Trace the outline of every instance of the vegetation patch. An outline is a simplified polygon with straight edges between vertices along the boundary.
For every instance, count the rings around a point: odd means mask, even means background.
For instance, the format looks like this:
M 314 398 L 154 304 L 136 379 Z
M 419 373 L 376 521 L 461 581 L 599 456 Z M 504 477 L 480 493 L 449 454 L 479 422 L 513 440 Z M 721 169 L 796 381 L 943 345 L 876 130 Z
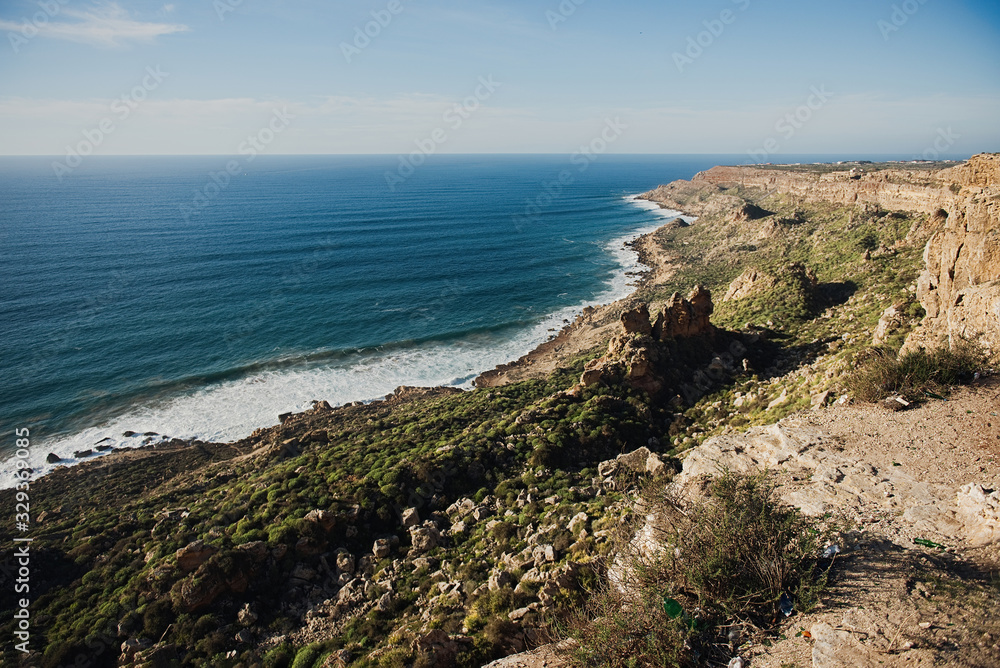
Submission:
M 654 538 L 663 546 L 652 555 L 635 555 L 630 546 L 623 547 L 622 578 L 596 595 L 585 619 L 575 621 L 574 634 L 581 644 L 578 658 L 588 665 L 623 666 L 704 665 L 704 661 L 727 663 L 741 641 L 765 632 L 789 610 L 809 611 L 817 604 L 833 561 L 821 558 L 824 545 L 833 538 L 835 529 L 830 524 L 805 517 L 796 509 L 780 503 L 767 473 L 751 474 L 725 473 L 712 482 L 707 497 L 691 505 L 663 493 L 647 500 L 657 521 L 652 526 Z

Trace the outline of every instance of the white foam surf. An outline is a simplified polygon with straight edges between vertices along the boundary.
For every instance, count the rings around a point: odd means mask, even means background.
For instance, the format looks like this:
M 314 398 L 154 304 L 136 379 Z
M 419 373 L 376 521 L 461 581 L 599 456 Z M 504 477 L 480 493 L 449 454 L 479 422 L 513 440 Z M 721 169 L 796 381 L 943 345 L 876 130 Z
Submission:
M 638 194 L 625 197 L 626 201 L 644 210 L 649 211 L 669 221 L 679 218 L 688 223 L 692 223 L 698 219 L 695 217 L 683 215 L 683 212 L 661 206 L 659 203 L 644 199 Z
M 600 294 L 589 300 L 551 313 L 516 335 L 478 334 L 459 341 L 422 343 L 403 349 L 361 351 L 336 363 L 308 368 L 259 372 L 241 379 L 223 382 L 156 404 L 138 406 L 101 424 L 66 436 L 33 442 L 27 462 L 33 471 L 32 480 L 57 468 L 104 455 L 94 447 L 134 448 L 171 438 L 229 443 L 249 435 L 256 429 L 277 424 L 279 413 L 307 411 L 314 400 L 325 400 L 334 405 L 382 398 L 399 386 L 450 386 L 471 389 L 474 378 L 480 373 L 524 355 L 558 331 L 586 307 L 605 304 L 627 296 L 634 288 L 636 272 L 642 268 L 638 256 L 626 243 L 659 227 L 661 220 L 610 240 L 604 247 L 620 267 Z M 0 487 L 12 487 L 17 481 L 14 457 L 0 464 Z M 51 452 L 64 461 L 49 464 L 46 459 Z M 91 450 L 90 454 L 77 459 L 73 453 Z

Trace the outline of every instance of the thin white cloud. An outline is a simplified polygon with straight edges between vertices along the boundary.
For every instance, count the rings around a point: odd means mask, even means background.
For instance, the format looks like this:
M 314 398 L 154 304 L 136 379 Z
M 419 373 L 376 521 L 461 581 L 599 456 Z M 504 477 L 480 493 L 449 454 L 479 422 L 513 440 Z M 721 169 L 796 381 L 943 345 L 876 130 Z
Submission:
M 43 24 L 36 24 L 38 35 L 54 39 L 59 39 L 110 48 L 122 47 L 134 42 L 150 42 L 161 36 L 189 30 L 188 26 L 182 24 L 139 21 L 132 19 L 127 11 L 114 1 L 100 4 L 84 10 L 66 8 L 61 11 L 59 16 Z M 21 23 L 0 20 L 0 30 L 20 32 L 23 27 Z M 63 16 L 76 20 L 72 21 L 58 20 Z

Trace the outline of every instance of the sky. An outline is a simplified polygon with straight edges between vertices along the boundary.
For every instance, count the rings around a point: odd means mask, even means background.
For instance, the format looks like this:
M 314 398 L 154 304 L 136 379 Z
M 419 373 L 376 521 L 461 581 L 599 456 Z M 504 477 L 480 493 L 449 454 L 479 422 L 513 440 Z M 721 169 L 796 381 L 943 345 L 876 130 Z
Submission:
M 893 154 L 914 157 L 953 157 L 1000 150 L 1000 6 L 996 0 L 717 0 L 694 2 L 663 0 L 225 0 L 0 0 L 0 155 L 137 154 L 238 154 L 249 145 L 271 154 L 538 153 L 570 154 L 586 146 L 617 153 L 749 153 L 762 157 L 794 153 Z

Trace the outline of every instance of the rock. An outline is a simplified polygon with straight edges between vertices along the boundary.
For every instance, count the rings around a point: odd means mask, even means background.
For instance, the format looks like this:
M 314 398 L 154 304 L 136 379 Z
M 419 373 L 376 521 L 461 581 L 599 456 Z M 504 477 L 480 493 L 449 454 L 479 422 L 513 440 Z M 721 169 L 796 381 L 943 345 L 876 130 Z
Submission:
M 278 418 L 279 424 L 282 424 L 289 420 L 294 414 L 290 412 L 279 414 Z
M 122 436 L 126 438 L 131 438 L 131 437 L 139 435 L 138 433 L 133 431 L 128 430 L 124 432 L 123 432 Z
M 46 458 L 46 463 L 51 464 L 57 463 L 63 460 L 60 457 L 54 453 L 49 453 Z
M 488 582 L 488 588 L 491 590 L 497 590 L 503 588 L 513 587 L 518 583 L 516 578 L 510 573 L 505 570 L 493 571 L 489 577 Z
M 698 285 L 692 290 L 687 299 L 682 299 L 676 291 L 657 316 L 653 325 L 652 336 L 662 342 L 672 338 L 687 338 L 714 334 L 715 330 L 709 319 L 714 309 L 711 298 L 711 293 L 702 286 Z
M 402 513 L 402 523 L 404 528 L 409 528 L 420 524 L 420 518 L 417 508 L 406 508 Z
M 827 405 L 831 396 L 831 391 L 828 390 L 812 395 L 811 400 L 811 406 L 815 408 L 816 407 L 822 407 Z
M 1000 350 L 1000 237 L 996 234 L 1000 224 L 1000 154 L 985 154 L 972 157 L 967 163 L 938 173 L 939 178 L 947 175 L 949 180 L 964 186 L 961 191 L 937 202 L 939 213 L 935 217 L 938 227 L 933 232 L 924 250 L 925 268 L 917 282 L 917 296 L 926 312 L 926 317 L 919 327 L 909 335 L 901 353 L 921 348 L 933 349 L 962 339 L 979 341 L 991 351 Z
M 848 632 L 833 629 L 829 624 L 823 623 L 813 624 L 810 630 L 813 641 L 812 659 L 814 668 L 857 668 L 863 666 L 875 666 L 879 664 L 876 653 L 863 645 Z
M 618 463 L 630 470 L 636 473 L 645 473 L 647 462 L 651 453 L 647 447 L 643 446 L 629 453 L 619 455 L 617 458 Z
M 318 574 L 316 570 L 302 563 L 298 563 L 292 570 L 289 577 L 294 580 L 298 580 L 302 582 L 306 582 L 314 580 L 317 578 Z
M 597 368 L 592 369 L 588 369 L 583 372 L 581 376 L 580 384 L 585 387 L 589 387 L 600 383 L 603 377 L 603 373 L 601 369 Z
M 623 330 L 626 335 L 636 334 L 645 335 L 649 335 L 653 332 L 647 304 L 644 303 L 639 306 L 622 314 L 621 318 L 621 322 Z
M 607 460 L 602 462 L 598 466 L 598 472 L 602 479 L 612 476 L 617 471 L 619 462 L 616 460 Z
M 782 390 L 781 394 L 769 403 L 766 410 L 770 410 L 788 403 L 789 399 L 787 391 L 787 388 L 783 389 Z
M 373 554 L 378 559 L 382 559 L 388 557 L 391 552 L 391 544 L 389 540 L 385 538 L 380 538 L 375 541 L 373 547 Z
M 419 638 L 414 642 L 413 650 L 424 659 L 423 665 L 431 665 L 442 668 L 449 668 L 454 665 L 458 654 L 458 643 L 454 640 L 444 631 L 436 628 L 426 635 Z
M 344 573 L 353 574 L 355 570 L 355 556 L 345 549 L 342 548 L 337 550 L 336 555 L 336 565 L 339 572 Z
M 313 509 L 304 516 L 304 520 L 316 524 L 325 531 L 330 531 L 336 524 L 336 516 L 327 511 L 319 509 Z
M 666 466 L 661 458 L 655 453 L 650 453 L 646 460 L 645 471 L 650 474 L 655 476 L 666 472 Z
M 246 603 L 240 610 L 237 615 L 237 620 L 240 625 L 245 627 L 249 627 L 256 623 L 258 616 L 251 608 L 250 604 Z
M 899 303 L 886 308 L 881 315 L 873 334 L 872 346 L 879 346 L 883 345 L 891 334 L 901 328 L 905 322 L 906 316 L 903 303 Z
M 219 551 L 217 547 L 205 544 L 203 540 L 197 540 L 190 543 L 186 546 L 177 550 L 175 554 L 178 566 L 182 572 L 191 572 L 197 570 L 202 564 Z
M 87 457 L 93 454 L 93 450 L 89 449 L 84 449 L 86 450 L 74 451 L 74 458 L 82 458 Z
M 113 450 L 113 446 L 111 445 L 103 444 L 105 445 L 97 445 L 95 448 L 96 451 L 101 452 L 105 452 Z
M 964 486 L 959 490 L 956 497 L 957 515 L 964 524 L 964 532 L 968 541 L 974 546 L 981 546 L 1000 541 L 1000 492 L 993 490 L 986 489 L 981 485 L 972 483 Z
M 430 550 L 437 546 L 440 536 L 439 532 L 433 528 L 420 526 L 422 527 L 410 527 L 411 548 L 411 552 L 419 554 Z
M 589 523 L 589 518 L 587 514 L 581 511 L 571 518 L 567 526 L 568 530 L 575 535 L 580 531 L 586 529 L 586 527 Z

